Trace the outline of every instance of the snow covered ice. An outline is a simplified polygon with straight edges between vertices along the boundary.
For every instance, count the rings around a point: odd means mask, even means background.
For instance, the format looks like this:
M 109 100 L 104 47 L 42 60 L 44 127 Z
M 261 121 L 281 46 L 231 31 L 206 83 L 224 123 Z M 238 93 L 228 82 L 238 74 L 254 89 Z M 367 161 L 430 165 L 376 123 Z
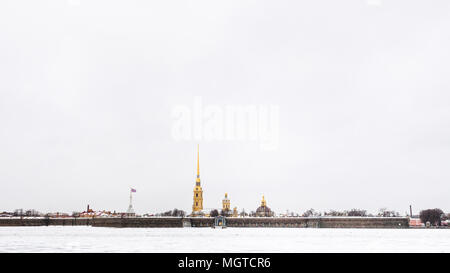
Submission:
M 326 229 L 304 228 L 232 228 L 222 229 L 200 228 L 107 228 L 84 226 L 51 226 L 47 227 L 0 227 L 0 252 L 450 252 L 450 229 Z

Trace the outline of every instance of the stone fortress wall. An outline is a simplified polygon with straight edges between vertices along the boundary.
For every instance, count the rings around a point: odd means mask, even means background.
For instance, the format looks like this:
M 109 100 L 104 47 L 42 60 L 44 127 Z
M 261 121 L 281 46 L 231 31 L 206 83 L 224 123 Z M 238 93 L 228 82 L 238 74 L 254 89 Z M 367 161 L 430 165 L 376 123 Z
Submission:
M 242 218 L 238 217 L 226 217 L 226 227 L 272 227 L 295 228 L 409 228 L 409 217 L 246 217 Z M 165 228 L 176 227 L 212 227 L 214 224 L 214 218 L 208 217 L 137 217 L 133 218 L 21 218 L 0 218 L 0 226 L 79 226 L 84 225 L 96 227 L 116 227 L 120 228 L 131 227 Z

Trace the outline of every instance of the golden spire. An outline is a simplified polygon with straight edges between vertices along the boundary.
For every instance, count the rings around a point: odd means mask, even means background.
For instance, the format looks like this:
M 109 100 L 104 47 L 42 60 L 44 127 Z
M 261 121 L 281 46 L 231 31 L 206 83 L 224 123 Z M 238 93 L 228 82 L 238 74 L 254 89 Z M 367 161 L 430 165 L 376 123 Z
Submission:
M 198 179 L 200 175 L 199 166 L 199 143 L 198 145 L 198 153 L 197 168 L 197 177 Z
M 264 194 L 262 197 L 261 206 L 264 207 L 266 206 L 266 202 L 264 196 Z
M 198 153 L 197 168 L 197 172 L 196 185 L 199 186 L 200 186 L 200 178 L 199 163 L 199 144 L 198 146 Z
M 199 146 L 198 144 L 197 159 L 197 174 L 196 183 L 193 192 L 194 193 L 193 200 L 193 208 L 192 206 L 193 212 L 192 216 L 198 215 L 202 215 L 203 205 L 203 192 L 200 181 L 200 177 L 199 158 Z

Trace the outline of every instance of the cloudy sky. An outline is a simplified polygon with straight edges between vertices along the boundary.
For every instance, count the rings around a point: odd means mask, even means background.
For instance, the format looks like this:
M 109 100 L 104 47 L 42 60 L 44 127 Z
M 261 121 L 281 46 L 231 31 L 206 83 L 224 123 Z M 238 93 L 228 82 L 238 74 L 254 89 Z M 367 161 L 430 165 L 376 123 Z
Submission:
M 450 212 L 450 3 L 446 1 L 375 0 L 313 1 L 138 1 L 57 0 L 47 1 L 0 1 L 0 211 L 32 208 L 42 211 L 81 211 L 89 204 L 95 209 L 124 211 L 128 207 L 129 186 L 137 189 L 134 199 L 135 210 L 140 213 L 165 211 L 176 207 L 190 212 L 196 169 L 196 144 L 200 143 L 201 175 L 206 208 L 219 207 L 224 193 L 228 192 L 232 206 L 249 211 L 259 206 L 261 195 L 265 195 L 269 206 L 277 212 L 361 208 L 374 212 L 383 207 L 405 213 L 411 203 L 416 213 L 421 209 L 438 207 Z M 215 105 L 223 109 L 228 105 L 276 105 L 279 109 L 277 150 L 264 150 L 253 140 L 176 140 L 172 132 L 175 121 L 172 112 L 176 105 L 193 106 L 196 97 L 200 97 L 204 105 Z

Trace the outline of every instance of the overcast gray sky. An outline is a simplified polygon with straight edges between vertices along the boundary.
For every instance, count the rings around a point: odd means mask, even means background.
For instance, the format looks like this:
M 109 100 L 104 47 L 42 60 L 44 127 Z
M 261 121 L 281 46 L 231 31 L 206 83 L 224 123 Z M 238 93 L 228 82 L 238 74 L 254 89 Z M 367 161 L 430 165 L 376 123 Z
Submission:
M 175 208 L 191 211 L 196 168 L 196 144 L 200 142 L 201 176 L 206 208 L 219 207 L 224 193 L 228 192 L 232 206 L 249 211 L 258 207 L 263 193 L 269 206 L 277 212 L 294 211 L 362 208 L 374 212 L 383 207 L 405 213 L 411 203 L 414 210 L 438 207 L 450 212 L 450 1 L 372 0 L 330 1 L 114 1 L 0 1 L 0 210 L 33 208 L 43 211 L 81 211 L 88 203 L 95 209 L 126 211 L 130 186 L 137 188 L 133 204 L 138 213 L 159 212 Z M 195 97 L 201 97 L 205 105 L 279 105 L 279 148 L 272 151 L 261 150 L 255 141 L 175 141 L 171 132 L 174 122 L 171 112 L 176 104 L 192 107 Z

